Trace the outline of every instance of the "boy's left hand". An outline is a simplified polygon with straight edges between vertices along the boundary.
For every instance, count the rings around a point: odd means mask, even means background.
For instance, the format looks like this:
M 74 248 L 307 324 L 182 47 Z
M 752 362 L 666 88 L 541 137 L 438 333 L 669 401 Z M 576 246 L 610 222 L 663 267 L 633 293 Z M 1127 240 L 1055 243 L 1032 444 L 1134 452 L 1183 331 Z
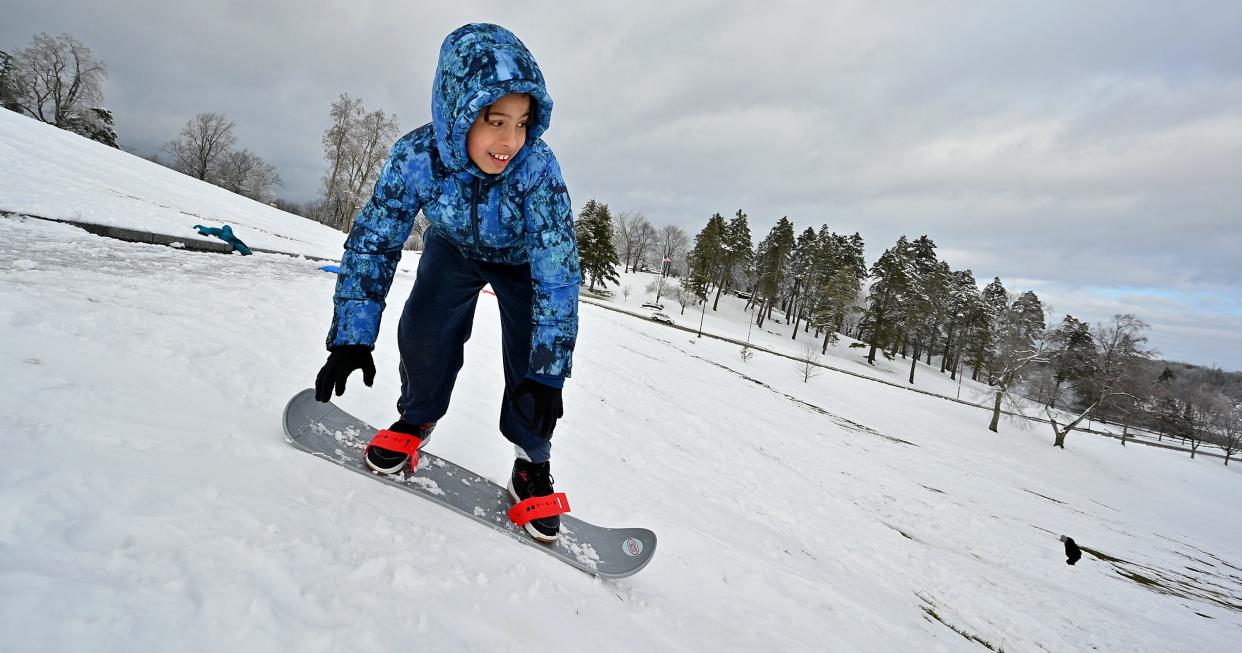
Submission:
M 533 402 L 533 410 L 530 416 L 523 415 L 531 426 L 545 439 L 550 438 L 554 429 L 556 421 L 563 415 L 562 390 L 539 382 L 526 377 L 512 392 L 512 398 L 516 403 L 519 398 L 529 394 Z M 519 406 L 517 411 L 522 412 Z

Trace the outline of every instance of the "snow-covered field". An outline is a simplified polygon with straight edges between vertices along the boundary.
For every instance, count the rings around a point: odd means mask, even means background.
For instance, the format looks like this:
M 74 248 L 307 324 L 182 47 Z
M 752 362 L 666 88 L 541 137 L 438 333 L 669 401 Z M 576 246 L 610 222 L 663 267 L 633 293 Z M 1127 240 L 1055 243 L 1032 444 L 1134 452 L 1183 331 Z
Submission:
M 274 255 L 222 256 L 106 240 L 65 225 L 0 217 L 0 428 L 6 447 L 0 474 L 0 650 L 550 650 L 643 650 L 1234 651 L 1242 628 L 1242 470 L 1172 452 L 1072 434 L 1065 451 L 1050 447 L 1050 433 L 1009 423 L 993 435 L 981 410 L 827 371 L 805 383 L 791 360 L 761 353 L 743 362 L 736 346 L 584 304 L 575 370 L 554 447 L 553 472 L 579 516 L 599 524 L 648 526 L 660 535 L 660 551 L 644 572 L 623 581 L 602 582 L 441 508 L 298 452 L 284 442 L 279 421 L 285 399 L 311 383 L 322 360 L 334 278 L 311 261 Z M 148 163 L 80 141 L 63 141 L 0 113 L 0 209 L 41 214 L 104 211 L 112 169 L 135 207 L 169 205 L 197 213 L 192 199 L 213 193 L 187 178 L 162 178 L 143 190 Z M 501 385 L 498 318 L 485 294 L 450 414 L 439 425 L 431 450 L 499 481 L 509 471 L 512 449 L 495 431 Z M 354 381 L 340 404 L 376 424 L 392 420 L 398 384 L 392 314 L 380 337 L 375 388 Z M 261 217 L 284 243 L 310 242 L 323 227 L 239 198 L 219 197 L 235 226 Z M 44 176 L 36 198 L 29 170 L 46 163 L 42 146 L 60 158 L 100 156 L 92 183 Z M 1065 532 L 1089 550 L 1076 566 L 1066 566 L 1057 536 Z M 395 281 L 389 313 L 398 311 L 414 277 L 404 270 Z M 952 395 L 947 379 L 920 374 Z

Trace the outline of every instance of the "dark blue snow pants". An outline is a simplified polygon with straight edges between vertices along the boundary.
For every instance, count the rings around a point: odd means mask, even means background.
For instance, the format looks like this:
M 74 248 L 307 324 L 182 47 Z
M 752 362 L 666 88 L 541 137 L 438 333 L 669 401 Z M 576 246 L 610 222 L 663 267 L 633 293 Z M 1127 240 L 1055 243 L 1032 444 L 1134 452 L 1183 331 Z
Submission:
M 489 283 L 495 293 L 500 312 L 505 390 L 502 400 L 499 429 L 506 438 L 524 451 L 532 462 L 544 462 L 550 459 L 550 443 L 533 430 L 510 397 L 510 390 L 527 377 L 531 339 L 532 281 L 528 265 L 500 265 L 466 258 L 431 227 L 424 233 L 424 247 L 413 288 L 402 313 L 398 333 L 402 390 L 398 406 L 403 421 L 414 424 L 438 421 L 446 413 L 457 376 L 462 365 L 464 344 L 470 337 L 476 305 L 482 288 Z M 526 394 L 518 404 L 525 415 L 533 415 L 533 400 Z

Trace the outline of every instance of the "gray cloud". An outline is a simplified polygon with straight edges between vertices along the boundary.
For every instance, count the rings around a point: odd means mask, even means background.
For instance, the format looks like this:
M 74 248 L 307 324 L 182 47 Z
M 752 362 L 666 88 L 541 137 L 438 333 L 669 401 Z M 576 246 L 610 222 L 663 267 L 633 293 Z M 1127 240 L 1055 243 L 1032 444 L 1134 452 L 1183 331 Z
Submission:
M 427 121 L 430 83 L 440 39 L 457 25 L 474 20 L 501 22 L 521 36 L 540 59 L 557 106 L 548 140 L 557 151 L 577 203 L 593 198 L 696 232 L 712 212 L 747 211 L 757 239 L 784 214 L 800 229 L 826 223 L 838 231 L 862 233 L 872 260 L 901 234 L 930 234 L 954 268 L 971 268 L 980 280 L 1000 276 L 1012 289 L 1034 289 L 1059 310 L 1093 321 L 1129 309 L 1153 323 L 1152 340 L 1169 356 L 1242 370 L 1238 296 L 1242 283 L 1242 213 L 1234 196 L 1242 181 L 1242 8 L 1238 3 L 935 3 L 837 4 L 629 3 L 607 7 L 538 2 L 413 7 L 397 3 L 336 3 L 217 7 L 212 3 L 130 1 L 120 10 L 85 2 L 36 3 L 23 0 L 4 12 L 0 48 L 22 48 L 36 32 L 70 32 L 89 45 L 112 69 L 105 93 L 125 146 L 153 152 L 196 112 L 220 110 L 236 122 L 241 143 L 277 165 L 291 200 L 313 197 L 323 166 L 319 142 L 331 100 L 343 91 L 400 116 L 404 130 Z

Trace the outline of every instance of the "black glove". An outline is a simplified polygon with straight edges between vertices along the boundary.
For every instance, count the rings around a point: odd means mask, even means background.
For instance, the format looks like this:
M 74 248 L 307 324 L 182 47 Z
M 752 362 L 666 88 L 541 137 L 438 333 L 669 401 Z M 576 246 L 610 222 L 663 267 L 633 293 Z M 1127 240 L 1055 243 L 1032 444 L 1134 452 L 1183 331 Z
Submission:
M 563 416 L 562 389 L 543 384 L 530 378 L 526 378 L 511 392 L 511 398 L 515 403 L 515 408 L 542 437 L 546 439 L 551 437 L 557 419 Z M 533 413 L 527 417 L 521 409 L 517 399 L 529 394 L 533 402 Z
M 1082 554 L 1080 549 L 1073 539 L 1065 535 L 1061 535 L 1060 539 L 1064 544 L 1068 565 L 1073 565 L 1081 558 Z
M 371 388 L 376 372 L 370 348 L 364 345 L 341 345 L 330 349 L 328 360 L 318 373 L 315 385 L 315 397 L 318 402 L 329 402 L 334 385 L 336 396 L 343 395 L 348 377 L 354 370 L 361 369 L 363 373 L 363 383 Z

